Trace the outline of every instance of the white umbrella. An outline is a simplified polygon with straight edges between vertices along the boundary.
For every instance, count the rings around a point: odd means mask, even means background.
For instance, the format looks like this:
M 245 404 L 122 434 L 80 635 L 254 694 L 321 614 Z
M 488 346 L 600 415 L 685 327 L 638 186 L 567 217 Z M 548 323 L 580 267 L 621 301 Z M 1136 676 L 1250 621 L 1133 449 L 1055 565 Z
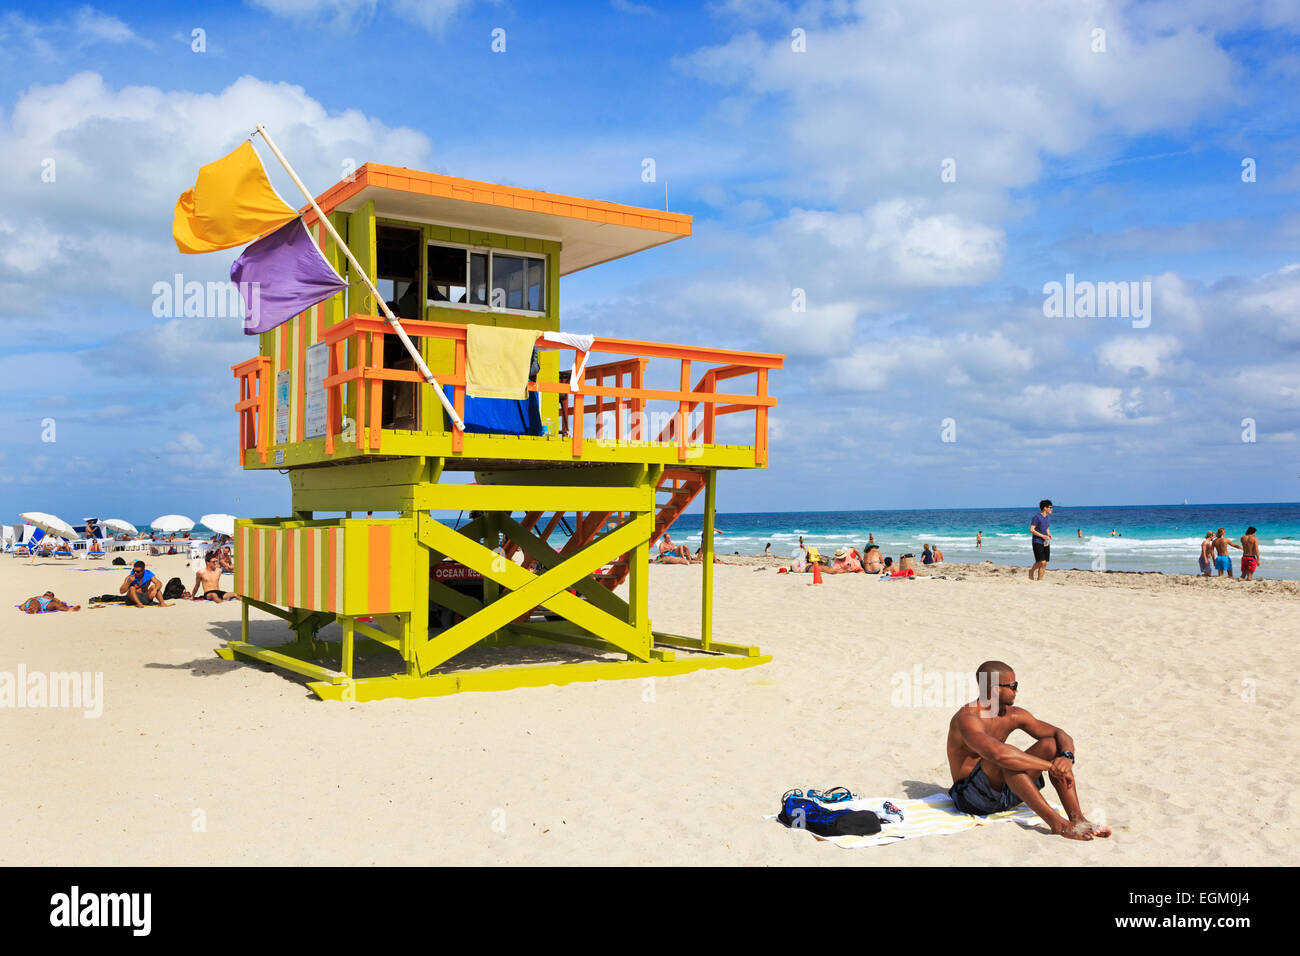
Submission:
M 204 515 L 198 520 L 200 524 L 219 534 L 229 537 L 233 537 L 235 516 L 227 514 L 216 513 Z
M 135 536 L 139 533 L 137 527 L 123 519 L 111 518 L 100 521 L 101 527 L 118 533 L 122 533 Z
M 155 518 L 150 524 L 154 531 L 167 534 L 190 531 L 194 526 L 193 520 L 181 515 L 168 514 Z
M 49 535 L 74 541 L 80 537 L 73 527 L 56 516 L 44 513 L 32 512 L 19 515 L 24 521 L 37 527 Z

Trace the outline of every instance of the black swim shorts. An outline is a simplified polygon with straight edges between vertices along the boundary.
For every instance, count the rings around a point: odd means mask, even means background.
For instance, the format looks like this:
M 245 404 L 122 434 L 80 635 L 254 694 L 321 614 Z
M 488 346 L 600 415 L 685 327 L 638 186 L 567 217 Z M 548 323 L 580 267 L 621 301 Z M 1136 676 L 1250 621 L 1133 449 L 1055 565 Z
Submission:
M 1041 539 L 1036 538 L 1032 541 L 1034 558 L 1036 562 L 1046 562 L 1050 560 L 1050 545 L 1043 542 Z
M 1023 800 L 1006 784 L 999 790 L 995 789 L 981 767 L 982 761 L 976 763 L 975 767 L 967 777 L 953 785 L 948 792 L 958 810 L 965 813 L 983 816 L 1011 809 L 1021 804 Z M 1041 772 L 1035 779 L 1036 787 L 1041 790 L 1045 784 Z

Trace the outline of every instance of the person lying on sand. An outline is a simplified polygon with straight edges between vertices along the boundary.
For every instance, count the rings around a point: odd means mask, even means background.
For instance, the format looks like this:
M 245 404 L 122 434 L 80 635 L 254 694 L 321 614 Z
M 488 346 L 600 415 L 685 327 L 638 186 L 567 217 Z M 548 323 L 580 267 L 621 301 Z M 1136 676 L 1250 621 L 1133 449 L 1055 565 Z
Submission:
M 219 561 L 219 552 L 214 550 L 206 552 L 205 559 L 205 567 L 198 570 L 190 599 L 195 601 L 208 600 L 218 603 L 228 600 L 238 600 L 238 595 L 220 589 L 220 579 L 222 572 Z
M 26 613 L 31 614 L 41 613 L 45 611 L 80 611 L 81 605 L 68 605 L 55 597 L 54 592 L 48 591 L 41 596 L 30 598 L 18 607 Z
M 946 745 L 953 785 L 948 792 L 960 812 L 984 816 L 1010 809 L 1024 802 L 1046 822 L 1054 834 L 1081 841 L 1111 835 L 1110 828 L 1089 822 L 1081 810 L 1074 774 L 1074 742 L 1066 732 L 1013 705 L 1019 685 L 1012 667 L 1000 661 L 986 661 L 976 670 L 980 698 L 964 706 L 951 718 Z M 1042 772 L 1047 772 L 1067 814 L 1067 819 L 1057 815 L 1039 792 L 1043 785 Z M 1024 751 L 1005 742 L 1013 730 L 1022 730 L 1038 741 Z
M 653 563 L 661 564 L 684 565 L 691 565 L 697 563 L 693 558 L 686 557 L 670 554 L 661 554 Z
M 138 560 L 134 563 L 132 572 L 128 574 L 120 588 L 120 593 L 127 595 L 127 602 L 137 607 L 156 604 L 161 607 L 169 606 L 163 598 L 161 582 L 153 572 L 146 569 L 143 560 Z
M 823 569 L 823 574 L 856 573 L 863 573 L 863 568 L 857 557 L 856 551 L 852 549 L 840 548 L 835 551 L 833 559 L 829 567 Z

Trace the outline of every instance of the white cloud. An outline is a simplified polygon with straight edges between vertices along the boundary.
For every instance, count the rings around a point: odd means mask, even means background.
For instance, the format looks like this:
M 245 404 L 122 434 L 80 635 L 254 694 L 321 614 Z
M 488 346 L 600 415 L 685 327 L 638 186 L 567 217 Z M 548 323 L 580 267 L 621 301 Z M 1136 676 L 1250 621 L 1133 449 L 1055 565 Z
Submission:
M 1075 382 L 1056 385 L 1025 385 L 1018 396 L 1010 396 L 1009 418 L 1055 432 L 1155 423 L 1156 419 L 1144 414 L 1144 394 L 1140 388 L 1124 389 Z
M 433 33 L 441 32 L 458 12 L 473 5 L 474 0 L 386 0 L 382 3 L 377 0 L 247 0 L 250 4 L 272 14 L 302 23 L 325 22 L 339 28 L 354 29 L 373 17 L 381 6 L 389 9 L 400 18 L 416 24 Z
M 945 390 L 963 388 L 975 382 L 994 383 L 1018 381 L 1034 365 L 1030 348 L 1016 345 L 1000 332 L 988 334 L 962 333 L 952 338 L 914 337 L 874 340 L 860 344 L 845 356 L 830 358 L 828 384 L 849 391 L 873 391 L 902 389 L 924 393 L 943 386 Z
M 792 52 L 789 33 L 743 33 L 723 44 L 700 50 L 680 62 L 691 74 L 750 95 L 744 122 L 762 126 L 765 134 L 755 149 L 786 158 L 790 194 L 864 203 L 893 188 L 990 211 L 1006 203 L 1005 190 L 1034 183 L 1044 158 L 1070 155 L 1116 133 L 1129 135 L 1176 129 L 1212 108 L 1241 98 L 1231 58 L 1209 33 L 1190 26 L 1148 31 L 1124 4 L 1099 0 L 1083 4 L 1024 3 L 1017 0 L 972 4 L 951 0 L 873 0 L 852 5 L 854 18 L 845 22 L 832 5 L 809 4 L 778 19 L 807 28 L 807 53 Z M 940 164 L 946 157 L 957 160 L 957 182 L 940 183 Z M 1100 24 L 1107 30 L 1107 52 L 1092 52 L 1092 30 Z
M 21 278 L 27 293 L 8 296 L 0 311 L 14 312 L 20 303 L 31 311 L 44 291 L 78 289 L 101 296 L 107 287 L 138 307 L 148 306 L 153 283 L 181 272 L 200 281 L 225 279 L 235 253 L 196 257 L 177 254 L 170 233 L 173 207 L 180 193 L 192 186 L 199 167 L 229 152 L 262 121 L 310 188 L 318 193 L 340 180 L 348 163 L 355 167 L 369 160 L 416 167 L 426 166 L 432 146 L 426 135 L 404 127 L 391 127 L 354 109 L 333 113 L 298 86 L 243 76 L 216 93 L 197 93 L 144 86 L 112 88 L 97 73 L 81 72 L 60 83 L 32 86 L 19 95 L 6 125 L 0 126 L 0 152 L 16 175 L 0 178 L 0 230 L 21 238 L 21 244 L 5 242 L 0 258 L 0 288 Z M 276 188 L 292 205 L 302 201 L 299 193 L 264 145 L 259 147 Z M 41 181 L 51 161 L 55 180 Z
M 1177 340 L 1168 335 L 1147 335 L 1134 333 L 1112 339 L 1102 344 L 1098 350 L 1098 359 L 1103 366 L 1123 375 L 1130 375 L 1136 370 L 1148 376 L 1157 376 L 1165 369 L 1168 360 L 1179 353 L 1180 346 Z
M 137 34 L 121 19 L 88 6 L 81 6 L 70 15 L 46 21 L 32 20 L 15 11 L 0 12 L 0 56 L 11 63 L 28 54 L 45 61 L 60 61 L 75 58 L 89 47 L 120 44 L 133 44 L 152 49 L 153 44 Z

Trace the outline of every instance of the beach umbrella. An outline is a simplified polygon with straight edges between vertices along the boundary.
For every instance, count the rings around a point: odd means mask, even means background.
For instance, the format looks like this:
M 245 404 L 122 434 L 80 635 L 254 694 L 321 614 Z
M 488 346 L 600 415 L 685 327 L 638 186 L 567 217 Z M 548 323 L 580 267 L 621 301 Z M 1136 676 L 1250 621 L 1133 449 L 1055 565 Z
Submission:
M 195 526 L 193 520 L 181 515 L 170 514 L 157 517 L 150 524 L 154 531 L 166 534 L 170 534 L 189 531 Z
M 139 533 L 137 528 L 132 524 L 122 519 L 114 518 L 105 519 L 100 522 L 101 527 L 114 532 L 135 535 Z
M 200 524 L 219 534 L 229 537 L 233 537 L 235 516 L 227 514 L 216 513 L 204 515 L 198 520 Z
M 31 512 L 21 514 L 20 517 L 27 523 L 31 524 L 52 536 L 74 541 L 79 538 L 78 533 L 66 522 L 56 516 L 44 513 Z

